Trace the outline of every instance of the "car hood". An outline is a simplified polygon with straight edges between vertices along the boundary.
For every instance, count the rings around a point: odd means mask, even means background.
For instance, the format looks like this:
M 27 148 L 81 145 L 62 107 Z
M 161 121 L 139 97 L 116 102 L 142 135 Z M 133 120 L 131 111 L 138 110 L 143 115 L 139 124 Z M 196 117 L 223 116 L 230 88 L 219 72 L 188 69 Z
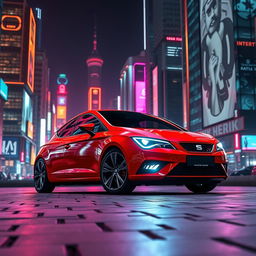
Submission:
M 125 128 L 126 131 L 128 136 L 139 136 L 150 137 L 160 139 L 164 139 L 169 141 L 178 142 L 194 142 L 199 143 L 197 142 L 204 143 L 202 142 L 209 143 L 213 143 L 217 141 L 213 136 L 206 134 L 202 133 L 198 133 L 186 131 L 177 131 L 169 130 L 151 129 L 131 128 Z

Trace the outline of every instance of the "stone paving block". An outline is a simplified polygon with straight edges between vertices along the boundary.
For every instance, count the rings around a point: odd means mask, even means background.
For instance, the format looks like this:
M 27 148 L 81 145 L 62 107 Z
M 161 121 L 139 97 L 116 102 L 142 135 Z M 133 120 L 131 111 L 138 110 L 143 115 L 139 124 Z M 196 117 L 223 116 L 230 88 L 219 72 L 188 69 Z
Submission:
M 134 194 L 119 196 L 106 194 L 100 186 L 76 187 L 58 187 L 54 193 L 48 194 L 37 194 L 33 188 L 0 188 L 0 255 L 35 255 L 33 251 L 42 249 L 43 255 L 63 255 L 68 256 L 79 255 L 105 255 L 106 253 L 116 255 L 195 255 L 251 255 L 256 253 L 255 243 L 256 225 L 256 207 L 255 203 L 256 187 L 217 187 L 213 193 L 198 195 L 190 193 L 183 187 L 166 186 L 138 187 Z

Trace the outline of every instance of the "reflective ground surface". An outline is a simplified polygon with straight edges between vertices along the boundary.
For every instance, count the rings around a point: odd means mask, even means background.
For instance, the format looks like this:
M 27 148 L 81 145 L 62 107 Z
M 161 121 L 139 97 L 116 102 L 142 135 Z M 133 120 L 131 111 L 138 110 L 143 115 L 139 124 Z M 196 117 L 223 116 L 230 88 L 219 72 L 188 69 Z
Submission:
M 33 188 L 0 188 L 0 255 L 65 255 L 69 256 L 90 255 L 143 255 L 244 255 L 251 255 L 256 254 L 256 187 L 218 187 L 211 193 L 204 195 L 195 195 L 187 191 L 185 187 L 166 186 L 138 187 L 132 195 L 126 196 L 107 195 L 100 186 L 89 186 L 87 187 L 58 187 L 53 194 L 37 194 Z

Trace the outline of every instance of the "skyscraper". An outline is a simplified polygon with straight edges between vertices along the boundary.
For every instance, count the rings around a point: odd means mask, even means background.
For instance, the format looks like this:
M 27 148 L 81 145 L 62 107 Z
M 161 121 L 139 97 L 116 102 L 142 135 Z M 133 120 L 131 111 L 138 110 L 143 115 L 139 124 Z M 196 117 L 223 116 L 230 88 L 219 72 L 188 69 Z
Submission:
M 104 62 L 99 53 L 97 43 L 98 45 L 97 37 L 96 24 L 94 28 L 93 41 L 93 50 L 91 54 L 87 59 L 86 61 L 88 72 L 88 110 L 97 109 L 101 109 L 102 105 L 102 83 L 101 85 L 102 77 L 102 67 Z
M 182 57 L 180 19 L 180 0 L 149 0 L 144 2 L 144 28 L 146 40 L 144 46 L 152 64 L 153 62 L 152 81 L 152 95 L 153 99 L 151 107 L 153 114 L 168 118 L 177 123 L 182 125 L 182 115 L 183 111 L 182 104 L 182 68 L 181 63 Z
M 222 142 L 228 154 L 230 169 L 238 169 L 245 166 L 256 164 L 256 131 L 254 118 L 256 113 L 256 78 L 255 74 L 256 68 L 255 34 L 255 16 L 256 4 L 254 0 L 240 1 L 242 0 L 222 0 L 218 1 L 208 0 L 185 0 L 183 3 L 183 44 L 185 51 L 183 62 L 184 71 L 183 80 L 185 87 L 185 100 L 184 119 L 186 125 L 193 131 L 200 131 L 212 134 Z
M 4 163 L 4 158 L 2 154 L 2 144 L 3 126 L 3 107 L 4 103 L 8 98 L 8 87 L 0 76 L 0 169 L 1 171 L 1 167 Z M 0 21 L 2 18 L 2 11 L 3 5 L 2 0 L 0 0 Z M 1 26 L 0 28 L 0 35 L 1 33 Z
M 133 56 L 128 58 L 126 62 L 125 62 L 121 71 L 120 78 L 120 86 L 121 98 L 120 109 L 133 111 L 145 113 L 150 113 L 151 96 L 149 92 L 150 81 L 150 77 L 149 73 L 150 69 L 150 64 L 148 58 L 143 50 L 138 56 Z
M 35 55 L 36 33 L 36 24 L 33 11 L 27 4 L 25 0 L 17 0 L 13 1 L 3 1 L 3 6 L 1 27 L 2 29 L 0 45 L 1 49 L 0 56 L 0 77 L 2 77 L 9 88 L 9 92 L 8 101 L 4 103 L 3 124 L 3 153 L 6 159 L 5 164 L 12 172 L 18 175 L 25 175 L 30 174 L 32 170 L 31 165 L 33 161 L 35 152 L 35 144 L 33 138 L 33 120 L 32 111 L 34 87 L 34 73 Z

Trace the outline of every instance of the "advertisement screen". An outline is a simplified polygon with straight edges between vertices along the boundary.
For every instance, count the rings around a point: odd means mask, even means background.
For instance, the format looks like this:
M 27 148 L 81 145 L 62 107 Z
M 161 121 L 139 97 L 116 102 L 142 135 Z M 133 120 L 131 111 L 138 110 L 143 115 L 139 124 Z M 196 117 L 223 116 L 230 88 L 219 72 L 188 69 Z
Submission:
M 242 150 L 256 150 L 256 135 L 242 135 L 241 138 L 242 146 Z
M 229 119 L 234 117 L 236 98 L 235 69 L 233 31 L 232 0 L 200 0 L 200 16 L 201 38 L 202 88 L 203 112 L 203 123 L 204 127 Z
M 4 138 L 3 136 L 3 141 L 2 150 L 3 154 L 6 158 L 8 160 L 13 159 L 17 159 L 19 158 L 20 146 L 20 142 L 18 137 L 9 137 L 5 136 Z
M 9 99 L 8 98 L 8 87 L 0 77 L 0 96 L 5 100 Z
M 66 106 L 57 106 L 57 119 L 66 119 Z
M 152 73 L 153 87 L 153 114 L 157 116 L 158 114 L 158 66 L 157 66 L 153 69 Z
M 65 106 L 66 105 L 66 101 L 67 97 L 65 96 L 57 96 L 57 104 L 60 105 Z
M 35 52 L 35 48 L 36 30 L 36 24 L 32 9 L 30 9 L 30 19 L 29 36 L 29 40 L 28 59 L 28 66 L 27 81 L 28 85 L 33 93 L 34 89 L 34 76 Z
M 23 96 L 23 100 L 22 117 L 21 129 L 26 135 L 27 133 L 27 128 L 31 129 L 31 127 L 28 127 L 27 123 L 29 122 L 32 126 L 32 105 L 31 98 L 26 91 L 24 91 Z

